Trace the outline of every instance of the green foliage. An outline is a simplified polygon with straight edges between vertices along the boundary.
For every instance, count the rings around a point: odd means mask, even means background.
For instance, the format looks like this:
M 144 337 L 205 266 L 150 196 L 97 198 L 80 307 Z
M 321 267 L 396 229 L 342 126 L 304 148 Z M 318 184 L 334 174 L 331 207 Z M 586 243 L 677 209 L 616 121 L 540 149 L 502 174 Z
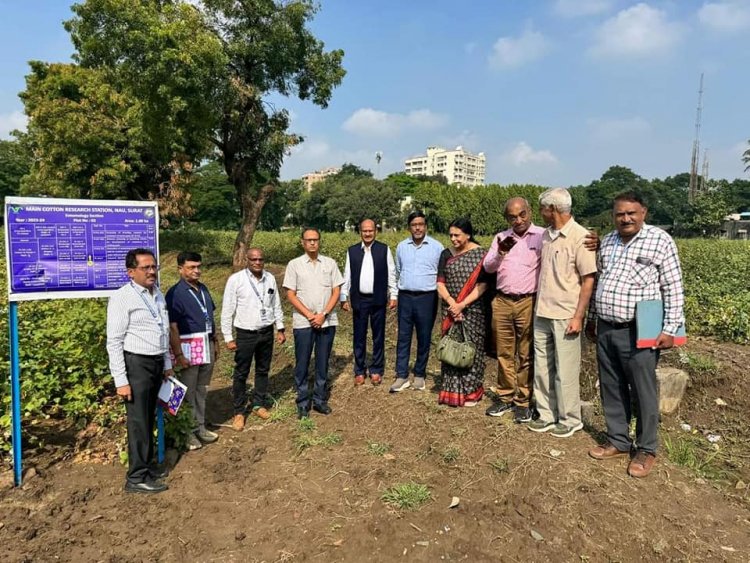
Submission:
M 426 485 L 412 482 L 398 484 L 385 490 L 381 498 L 383 502 L 396 508 L 404 510 L 416 510 L 432 498 L 429 489 Z
M 390 444 L 371 441 L 367 441 L 366 450 L 369 454 L 381 457 L 390 451 L 392 447 Z
M 441 455 L 442 460 L 444 464 L 449 464 L 453 463 L 459 459 L 461 455 L 461 452 L 459 448 L 453 445 L 451 445 L 444 449 Z
M 688 334 L 714 335 L 721 339 L 745 344 L 750 343 L 750 244 L 744 241 L 706 240 L 693 239 L 677 241 L 683 272 L 685 291 L 685 311 Z
M 188 188 L 191 198 L 190 202 L 195 212 L 191 219 L 205 228 L 231 230 L 236 230 L 241 223 L 241 213 L 234 186 L 229 181 L 219 162 L 211 162 L 196 171 Z
M 312 191 L 303 193 L 299 205 L 299 217 L 301 224 L 318 228 L 325 231 L 342 231 L 346 226 L 355 227 L 363 217 L 370 217 L 380 224 L 392 225 L 397 223 L 400 216 L 400 190 L 394 185 L 387 182 L 382 182 L 365 175 L 346 175 L 339 173 L 313 185 Z
M 677 436 L 672 436 L 665 434 L 662 441 L 667 457 L 672 463 L 685 467 L 701 477 L 713 479 L 720 479 L 726 477 L 726 473 L 720 468 L 716 458 L 720 455 L 721 449 L 709 449 L 707 441 L 701 436 L 694 434 L 689 434 Z
M 188 439 L 193 430 L 194 420 L 192 409 L 185 400 L 178 411 L 176 416 L 173 416 L 165 410 L 164 415 L 165 443 L 181 452 L 186 451 Z
M 23 301 L 18 307 L 20 353 L 22 416 L 26 419 L 53 414 L 75 419 L 83 417 L 89 419 L 97 410 L 103 394 L 113 392 L 105 345 L 106 301 L 97 299 L 83 300 Z M 0 380 L 0 432 L 4 433 L 10 427 L 10 379 L 3 376 Z M 8 335 L 7 289 L 0 286 L 0 333 Z M 10 371 L 8 338 L 0 338 L 0 370 L 7 375 Z M 4 272 L 6 265 L 0 264 Z M 3 286 L 7 283 L 3 276 Z
M 29 172 L 32 160 L 27 147 L 18 141 L 12 141 L 0 140 L 0 199 L 18 194 L 20 189 L 21 178 Z
M 502 458 L 498 458 L 488 463 L 488 464 L 496 473 L 501 474 L 508 473 L 509 469 L 509 463 L 507 459 Z

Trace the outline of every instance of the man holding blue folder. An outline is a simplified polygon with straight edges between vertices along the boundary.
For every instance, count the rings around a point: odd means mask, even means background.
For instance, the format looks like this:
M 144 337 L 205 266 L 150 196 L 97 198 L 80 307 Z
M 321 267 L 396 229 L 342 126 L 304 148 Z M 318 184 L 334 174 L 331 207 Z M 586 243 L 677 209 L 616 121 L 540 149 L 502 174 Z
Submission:
M 659 405 L 655 370 L 661 349 L 671 348 L 684 322 L 683 308 L 684 300 L 681 268 L 675 243 L 665 231 L 645 223 L 647 209 L 640 196 L 631 191 L 617 196 L 614 201 L 613 214 L 616 230 L 603 238 L 599 253 L 597 286 L 590 306 L 586 331 L 588 337 L 596 342 L 601 396 L 607 427 L 607 442 L 588 451 L 591 457 L 601 460 L 629 454 L 634 446 L 635 452 L 628 466 L 628 474 L 633 477 L 646 477 L 654 467 L 658 442 Z M 637 319 L 638 303 L 655 300 L 663 301 L 663 325 L 652 347 L 638 348 Z M 632 398 L 635 403 L 637 420 L 635 445 L 630 441 L 629 432 Z

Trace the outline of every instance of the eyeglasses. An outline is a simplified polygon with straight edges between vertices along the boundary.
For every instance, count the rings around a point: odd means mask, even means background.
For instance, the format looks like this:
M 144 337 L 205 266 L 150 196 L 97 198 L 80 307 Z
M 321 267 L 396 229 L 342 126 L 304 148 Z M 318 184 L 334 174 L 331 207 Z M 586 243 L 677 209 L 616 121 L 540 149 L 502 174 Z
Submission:
M 248 258 L 248 262 L 264 262 L 264 258 Z
M 137 266 L 135 269 L 145 272 L 156 272 L 160 270 L 160 265 L 149 265 L 147 266 Z

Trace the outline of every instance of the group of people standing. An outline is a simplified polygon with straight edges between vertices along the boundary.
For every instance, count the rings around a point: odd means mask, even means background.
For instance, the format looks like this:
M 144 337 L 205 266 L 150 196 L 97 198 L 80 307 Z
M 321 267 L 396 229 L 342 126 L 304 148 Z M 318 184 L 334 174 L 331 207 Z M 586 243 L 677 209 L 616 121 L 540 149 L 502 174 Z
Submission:
M 441 334 L 462 334 L 478 351 L 469 367 L 459 368 L 442 361 L 438 403 L 455 407 L 475 407 L 484 396 L 485 352 L 496 349 L 498 400 L 485 411 L 488 416 L 508 415 L 531 430 L 565 438 L 582 429 L 579 383 L 582 333 L 596 342 L 602 402 L 607 426 L 607 442 L 588 451 L 598 461 L 630 453 L 629 475 L 644 478 L 654 466 L 657 445 L 658 405 L 655 369 L 660 350 L 673 346 L 673 338 L 684 321 L 681 270 L 674 241 L 663 230 L 644 224 L 647 208 L 639 195 L 629 192 L 615 197 L 612 213 L 616 229 L 601 240 L 574 220 L 570 195 L 566 189 L 550 189 L 540 195 L 539 206 L 546 229 L 533 224 L 530 204 L 523 198 L 511 198 L 504 206 L 509 227 L 495 236 L 487 252 L 476 242 L 471 221 L 462 217 L 449 224 L 449 248 L 428 235 L 425 214 L 418 211 L 408 215 L 409 237 L 398 244 L 394 257 L 389 247 L 376 240 L 376 222 L 368 218 L 359 223 L 360 242 L 348 248 L 343 276 L 334 260 L 319 253 L 321 233 L 310 227 L 301 233 L 302 255 L 288 262 L 282 286 L 293 309 L 297 417 L 308 417 L 311 410 L 329 415 L 329 362 L 338 323 L 337 306 L 353 315 L 354 386 L 382 384 L 385 373 L 385 329 L 387 309 L 397 309 L 398 331 L 394 380 L 390 393 L 425 389 L 432 332 L 440 304 L 442 309 Z M 163 296 L 156 283 L 158 266 L 150 249 L 129 251 L 125 264 L 131 281 L 114 294 L 108 306 L 107 345 L 117 392 L 127 404 L 129 466 L 125 488 L 129 492 L 158 492 L 167 488 L 161 471 L 153 465 L 153 416 L 159 385 L 177 364 L 195 420 L 187 448 L 197 449 L 219 437 L 205 427 L 205 394 L 220 346 L 213 321 L 214 301 L 200 278 L 201 256 L 187 251 L 177 256 L 180 281 Z M 268 379 L 274 345 L 286 342 L 280 291 L 272 274 L 265 270 L 263 249 L 249 248 L 246 268 L 230 276 L 224 290 L 220 329 L 227 349 L 234 352 L 232 428 L 241 431 L 250 413 L 264 419 L 271 417 Z M 636 304 L 648 298 L 664 301 L 664 325 L 654 348 L 636 348 Z M 210 361 L 192 366 L 181 349 L 181 336 L 203 332 L 210 343 Z M 247 398 L 247 377 L 254 361 L 255 375 L 252 400 Z M 414 333 L 418 343 L 410 379 L 409 363 Z M 634 442 L 628 433 L 632 414 L 638 417 Z M 366 346 L 369 326 L 373 345 L 369 363 Z

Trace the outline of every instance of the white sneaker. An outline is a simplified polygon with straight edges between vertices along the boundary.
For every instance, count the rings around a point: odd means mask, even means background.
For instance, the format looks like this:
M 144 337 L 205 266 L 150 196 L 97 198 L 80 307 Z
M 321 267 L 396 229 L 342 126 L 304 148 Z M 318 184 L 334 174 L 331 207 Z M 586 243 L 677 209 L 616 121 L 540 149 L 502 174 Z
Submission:
M 397 378 L 394 383 L 390 388 L 390 393 L 395 393 L 400 392 L 410 387 L 410 383 L 408 379 L 404 378 Z
M 425 378 L 423 377 L 418 377 L 414 377 L 413 389 L 419 391 L 425 390 L 426 387 L 425 382 Z
M 206 444 L 216 442 L 218 438 L 218 434 L 209 430 L 205 429 L 201 429 L 196 432 L 196 436 L 202 443 Z
M 187 447 L 188 451 L 192 451 L 197 450 L 202 448 L 202 444 L 195 434 L 191 433 L 188 438 L 187 443 Z

